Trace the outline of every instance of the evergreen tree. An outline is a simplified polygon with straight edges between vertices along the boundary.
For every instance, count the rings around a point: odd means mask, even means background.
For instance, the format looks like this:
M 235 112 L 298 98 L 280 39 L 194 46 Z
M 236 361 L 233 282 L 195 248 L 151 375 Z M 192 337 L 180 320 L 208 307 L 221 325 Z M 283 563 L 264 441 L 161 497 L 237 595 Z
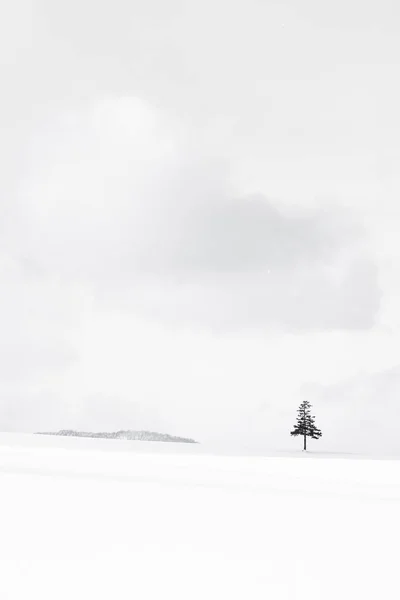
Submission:
M 290 434 L 294 436 L 302 435 L 304 439 L 304 450 L 308 449 L 307 448 L 307 437 L 311 437 L 313 439 L 318 439 L 322 436 L 322 432 L 316 427 L 314 421 L 315 417 L 311 413 L 311 404 L 306 400 L 301 403 L 301 404 L 297 412 L 298 412 L 297 422 Z

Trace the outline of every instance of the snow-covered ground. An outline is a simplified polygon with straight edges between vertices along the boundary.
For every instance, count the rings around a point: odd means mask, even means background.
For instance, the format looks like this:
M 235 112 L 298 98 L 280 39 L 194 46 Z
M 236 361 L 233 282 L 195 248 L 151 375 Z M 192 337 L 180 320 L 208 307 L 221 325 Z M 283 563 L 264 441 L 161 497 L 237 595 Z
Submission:
M 334 457 L 306 455 L 265 457 L 213 455 L 199 445 L 49 438 L 40 436 L 0 434 L 0 600 L 81 600 L 118 598 L 203 600 L 242 599 L 298 600 L 399 599 L 398 548 L 400 537 L 400 461 Z

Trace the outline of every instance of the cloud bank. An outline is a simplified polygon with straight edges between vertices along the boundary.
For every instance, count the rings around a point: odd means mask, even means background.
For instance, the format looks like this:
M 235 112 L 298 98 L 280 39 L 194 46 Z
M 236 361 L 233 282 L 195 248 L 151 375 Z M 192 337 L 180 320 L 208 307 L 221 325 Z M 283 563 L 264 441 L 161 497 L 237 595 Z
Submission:
M 331 446 L 338 443 L 343 447 L 357 452 L 362 448 L 368 448 L 372 454 L 398 454 L 400 450 L 400 445 L 398 433 L 398 400 L 400 392 L 400 367 L 397 366 L 372 373 L 361 373 L 336 384 L 330 385 L 316 384 L 305 386 L 302 391 L 317 404 L 323 422 L 328 428 Z M 340 434 L 339 443 L 335 438 Z
M 232 187 L 227 166 L 206 159 L 194 141 L 183 135 L 177 123 L 171 123 L 162 115 L 137 98 L 108 98 L 79 112 L 71 112 L 48 124 L 46 132 L 33 139 L 26 173 L 18 194 L 18 201 L 6 217 L 4 247 L 12 256 L 48 278 L 57 277 L 64 282 L 89 287 L 99 302 L 163 321 L 216 329 L 271 328 L 291 331 L 372 328 L 379 308 L 380 294 L 376 269 L 366 250 L 362 232 L 346 211 L 327 207 L 299 210 L 262 196 L 241 197 Z

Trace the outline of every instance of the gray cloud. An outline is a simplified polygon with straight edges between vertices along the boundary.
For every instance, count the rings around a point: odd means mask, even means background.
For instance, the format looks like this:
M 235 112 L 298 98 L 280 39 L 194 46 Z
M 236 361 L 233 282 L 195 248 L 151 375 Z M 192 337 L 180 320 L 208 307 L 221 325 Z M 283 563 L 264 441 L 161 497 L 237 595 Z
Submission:
M 48 0 L 15 0 L 0 3 L 0 47 L 2 66 L 0 105 L 0 284 L 0 397 L 0 424 L 5 428 L 105 427 L 116 427 L 137 418 L 166 430 L 201 437 L 232 429 L 237 437 L 267 439 L 277 428 L 286 437 L 287 422 L 277 425 L 278 408 L 290 402 L 295 387 L 331 362 L 331 382 L 347 373 L 339 342 L 333 352 L 334 329 L 348 349 L 354 339 L 372 340 L 373 352 L 357 346 L 358 364 L 378 368 L 396 352 L 396 335 L 384 354 L 376 322 L 395 330 L 397 318 L 398 210 L 399 180 L 394 167 L 399 163 L 398 21 L 393 3 L 383 2 L 379 12 L 354 0 L 325 6 L 313 0 L 300 7 L 297 1 L 233 3 L 227 0 L 191 2 L 76 0 L 61 4 Z M 348 402 L 321 402 L 322 425 L 333 448 L 343 434 L 350 444 L 361 419 L 369 436 L 373 417 L 352 413 L 351 427 L 346 425 L 356 390 L 349 385 L 331 392 Z M 339 202 L 358 210 L 372 236 L 370 240 L 349 210 L 340 209 Z M 265 395 L 271 400 L 271 408 L 250 418 L 249 404 L 262 405 Z M 338 408 L 344 413 L 339 427 L 329 429 Z M 337 208 L 313 200 L 330 196 Z M 207 327 L 230 335 L 210 336 Z M 380 283 L 385 293 L 380 311 Z M 169 376 L 159 377 L 164 365 Z M 237 361 L 231 352 L 237 342 Z
M 72 341 L 73 334 L 79 326 L 79 300 L 71 289 L 58 285 L 52 280 L 38 276 L 36 271 L 28 272 L 25 264 L 8 256 L 4 252 L 0 254 L 0 279 L 2 287 L 2 293 L 0 297 L 0 326 L 2 333 L 0 340 L 0 377 L 3 383 L 13 382 L 20 386 L 37 381 L 46 381 L 50 373 L 61 371 L 75 362 L 76 356 Z
M 138 99 L 108 99 L 83 113 L 67 115 L 32 147 L 31 165 L 19 194 L 19 201 L 7 224 L 6 249 L 51 277 L 57 275 L 71 282 L 93 286 L 96 298 L 170 321 L 184 321 L 226 329 L 270 326 L 292 330 L 349 328 L 360 329 L 371 327 L 378 311 L 380 298 L 376 269 L 366 253 L 363 233 L 348 211 L 330 207 L 298 210 L 260 196 L 236 198 L 230 187 L 229 174 L 224 167 L 203 158 L 179 139 L 157 113 Z
M 363 373 L 333 385 L 311 384 L 303 386 L 303 394 L 309 398 L 315 405 L 315 410 L 319 413 L 322 424 L 327 428 L 328 446 L 335 445 L 343 450 L 366 451 L 373 453 L 389 453 L 398 454 L 400 450 L 400 442 L 398 434 L 398 412 L 400 389 L 400 367 L 396 366 L 374 373 Z
M 68 422 L 72 407 L 62 400 L 57 392 L 42 389 L 37 391 L 27 390 L 20 391 L 15 389 L 9 390 L 3 388 L 1 392 L 0 401 L 0 409 L 1 431 L 11 431 L 30 432 L 34 429 L 41 429 L 41 424 L 51 427 L 61 428 L 66 421 Z
M 192 195 L 189 190 L 193 185 L 198 189 L 197 174 L 191 179 L 183 172 L 184 192 L 174 196 L 175 213 L 165 214 L 166 230 L 165 235 L 152 240 L 153 254 L 149 248 L 141 266 L 145 271 L 158 273 L 176 271 L 189 277 L 205 274 L 239 274 L 254 273 L 265 270 L 292 270 L 307 263 L 313 266 L 330 262 L 346 242 L 353 241 L 346 231 L 346 224 L 343 214 L 341 220 L 336 219 L 337 231 L 331 226 L 335 216 L 334 211 L 292 211 L 285 215 L 278 203 L 274 203 L 262 196 L 231 198 L 226 196 L 208 195 L 208 190 L 204 190 L 204 196 Z M 201 175 L 207 180 L 207 172 Z M 358 235 L 354 228 L 353 235 Z
M 347 404 L 351 398 L 360 403 L 360 406 L 364 406 L 367 411 L 374 407 L 380 412 L 382 412 L 382 418 L 388 417 L 389 422 L 391 419 L 391 415 L 387 413 L 383 413 L 381 409 L 398 409 L 398 399 L 400 391 L 400 366 L 396 366 L 388 369 L 367 375 L 361 374 L 339 383 L 332 386 L 325 386 L 321 385 L 309 388 L 316 390 L 323 398 L 324 402 L 339 405 Z M 360 411 L 360 416 L 362 419 L 362 411 Z
M 122 429 L 143 430 L 153 430 L 162 431 L 167 429 L 171 430 L 171 424 L 166 425 L 164 421 L 160 416 L 158 411 L 154 411 L 148 404 L 144 403 L 142 397 L 125 398 L 118 394 L 111 394 L 97 393 L 83 397 L 80 402 L 76 413 L 70 421 L 72 427 L 78 429 L 84 430 L 90 422 L 91 430 L 104 431 L 114 431 Z
M 50 359 L 46 365 L 45 369 L 48 375 L 47 384 L 43 385 L 40 375 L 36 379 L 40 386 L 36 386 L 30 379 L 30 385 L 19 389 L 14 385 L 6 387 L 7 380 L 2 377 L 2 388 L 0 392 L 0 415 L 1 431 L 55 431 L 61 429 L 69 429 L 100 431 L 107 431 L 123 429 L 152 430 L 174 429 L 169 421 L 168 427 L 158 413 L 144 402 L 142 397 L 124 397 L 117 392 L 113 394 L 98 392 L 90 394 L 82 394 L 76 389 L 74 394 L 70 395 L 58 387 L 61 379 L 50 380 L 53 373 L 53 366 Z M 26 378 L 25 365 L 21 365 L 20 373 L 22 377 Z M 27 365 L 31 371 L 36 369 L 33 361 Z M 16 364 L 21 362 L 17 357 Z M 44 368 L 41 362 L 40 368 Z

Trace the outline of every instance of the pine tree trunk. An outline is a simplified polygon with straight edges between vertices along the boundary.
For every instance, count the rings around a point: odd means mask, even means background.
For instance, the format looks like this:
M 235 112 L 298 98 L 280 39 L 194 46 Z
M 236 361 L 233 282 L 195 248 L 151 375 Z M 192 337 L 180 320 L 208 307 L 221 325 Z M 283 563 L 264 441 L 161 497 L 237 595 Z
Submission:
M 307 437 L 305 433 L 304 435 L 304 451 L 306 451 L 306 441 Z

